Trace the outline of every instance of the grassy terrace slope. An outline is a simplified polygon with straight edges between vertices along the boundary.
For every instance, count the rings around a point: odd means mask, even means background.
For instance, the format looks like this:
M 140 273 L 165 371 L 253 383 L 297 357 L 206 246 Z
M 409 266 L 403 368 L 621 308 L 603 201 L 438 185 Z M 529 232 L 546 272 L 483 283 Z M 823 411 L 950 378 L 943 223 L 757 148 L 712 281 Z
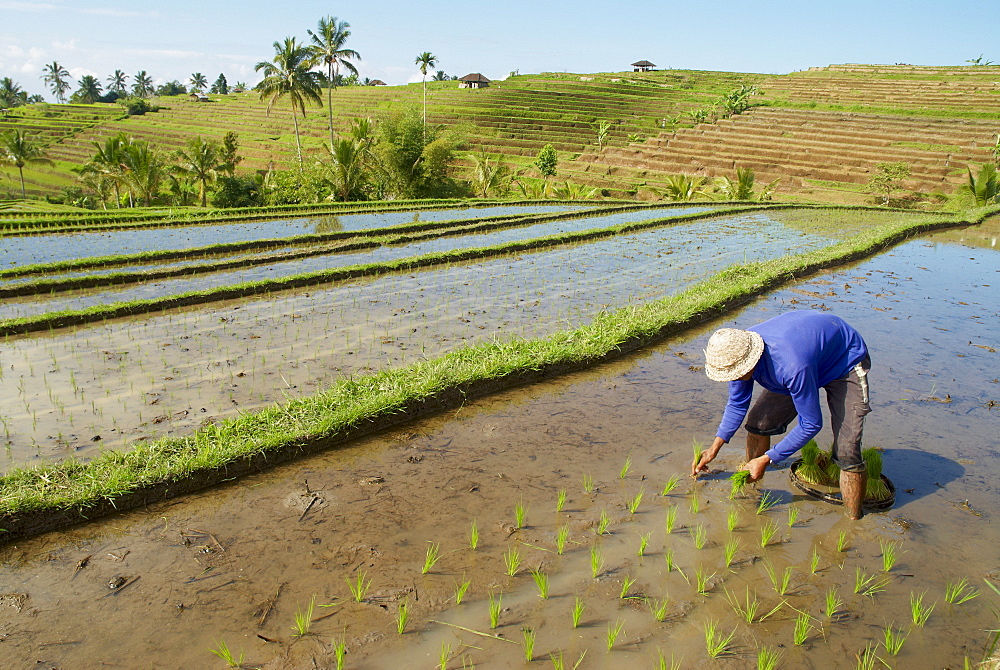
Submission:
M 645 185 L 658 185 L 669 174 L 729 175 L 735 165 L 755 167 L 761 180 L 781 179 L 782 194 L 822 200 L 859 202 L 866 197 L 860 192 L 877 162 L 906 161 L 914 172 L 908 189 L 949 193 L 961 182 L 966 165 L 986 162 L 1000 127 L 1000 67 L 932 67 L 840 65 L 783 75 L 682 71 L 582 75 L 561 73 L 516 76 L 483 90 L 458 90 L 454 82 L 428 82 L 428 120 L 459 131 L 466 139 L 465 150 L 497 152 L 531 176 L 531 161 L 543 144 L 552 143 L 560 154 L 558 178 L 596 186 L 612 197 L 652 197 Z M 30 190 L 39 195 L 74 182 L 70 168 L 86 161 L 93 152 L 93 143 L 122 130 L 170 151 L 195 135 L 219 140 L 228 129 L 239 132 L 246 170 L 288 166 L 294 158 L 292 126 L 287 106 L 279 105 L 269 114 L 253 92 L 213 97 L 210 103 L 191 102 L 184 96 L 160 100 L 160 113 L 121 119 L 111 106 L 86 106 L 97 118 L 56 131 L 54 121 L 44 136 L 56 165 L 25 170 Z M 347 87 L 334 91 L 336 126 L 343 129 L 352 118 L 371 116 L 393 106 L 421 104 L 421 85 L 388 87 Z M 708 106 L 743 81 L 759 85 L 764 106 L 734 118 L 687 128 L 684 112 Z M 311 108 L 302 127 L 306 150 L 318 155 L 327 132 L 325 109 Z M 595 123 L 602 120 L 614 123 L 604 149 L 597 150 Z M 15 177 L 7 170 L 0 190 L 12 190 Z M 79 116 L 79 110 L 49 105 L 45 114 L 64 109 Z M 43 121 L 33 112 L 30 122 L 36 126 Z M 457 167 L 466 168 L 471 162 L 463 156 Z M 28 117 L 6 123 L 29 124 Z

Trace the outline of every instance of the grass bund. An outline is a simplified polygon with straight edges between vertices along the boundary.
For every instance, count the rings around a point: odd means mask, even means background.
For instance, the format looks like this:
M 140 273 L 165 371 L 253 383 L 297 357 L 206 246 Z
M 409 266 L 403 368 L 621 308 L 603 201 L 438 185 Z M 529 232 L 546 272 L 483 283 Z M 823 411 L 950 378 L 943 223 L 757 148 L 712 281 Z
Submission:
M 981 211 L 965 218 L 932 217 L 923 221 L 887 224 L 867 230 L 848 240 L 811 252 L 731 267 L 679 294 L 597 315 L 588 325 L 536 339 L 497 340 L 456 350 L 439 357 L 343 381 L 319 393 L 206 427 L 191 436 L 136 443 L 130 451 L 106 451 L 90 462 L 71 460 L 12 470 L 0 479 L 0 541 L 9 541 L 191 492 L 269 467 L 292 458 L 331 447 L 416 418 L 458 406 L 471 399 L 614 359 L 721 314 L 779 285 L 816 271 L 860 259 L 922 231 L 979 223 L 996 210 Z

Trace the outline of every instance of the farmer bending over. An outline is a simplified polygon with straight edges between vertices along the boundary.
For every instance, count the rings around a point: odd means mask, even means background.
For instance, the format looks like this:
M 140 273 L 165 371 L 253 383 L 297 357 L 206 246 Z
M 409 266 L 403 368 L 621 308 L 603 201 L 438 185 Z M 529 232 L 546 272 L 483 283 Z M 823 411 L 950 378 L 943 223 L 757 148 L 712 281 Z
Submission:
M 860 453 L 864 418 L 870 411 L 867 378 L 870 362 L 867 346 L 859 333 L 842 319 L 831 314 L 810 310 L 798 310 L 785 313 L 745 330 L 726 328 L 715 331 L 705 351 L 707 376 L 714 381 L 729 381 L 729 398 L 715 439 L 692 470 L 692 476 L 707 470 L 722 446 L 730 440 L 745 417 L 747 468 L 753 481 L 760 480 L 769 463 L 777 463 L 792 455 L 818 434 L 823 425 L 819 389 L 825 388 L 834 437 L 832 456 L 841 469 L 840 482 L 842 497 L 850 518 L 861 519 L 865 484 L 865 467 Z M 782 434 L 796 416 L 799 422 L 775 447 L 770 448 L 770 436 Z M 749 413 L 754 380 L 764 388 Z

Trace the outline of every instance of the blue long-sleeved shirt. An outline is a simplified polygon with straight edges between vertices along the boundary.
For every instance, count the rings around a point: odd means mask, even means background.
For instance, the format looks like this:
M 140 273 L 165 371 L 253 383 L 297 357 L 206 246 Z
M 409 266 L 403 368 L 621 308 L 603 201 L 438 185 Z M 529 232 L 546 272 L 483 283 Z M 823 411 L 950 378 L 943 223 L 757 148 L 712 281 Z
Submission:
M 742 423 L 749 408 L 754 381 L 773 392 L 791 396 L 798 414 L 798 423 L 779 443 L 766 452 L 772 462 L 780 462 L 797 451 L 820 432 L 823 425 L 819 389 L 831 382 L 846 377 L 852 368 L 868 355 L 867 346 L 859 333 L 842 319 L 831 314 L 812 310 L 797 310 L 782 314 L 748 329 L 761 335 L 765 345 L 760 360 L 754 370 L 752 380 L 729 382 L 729 398 L 716 435 L 728 442 Z

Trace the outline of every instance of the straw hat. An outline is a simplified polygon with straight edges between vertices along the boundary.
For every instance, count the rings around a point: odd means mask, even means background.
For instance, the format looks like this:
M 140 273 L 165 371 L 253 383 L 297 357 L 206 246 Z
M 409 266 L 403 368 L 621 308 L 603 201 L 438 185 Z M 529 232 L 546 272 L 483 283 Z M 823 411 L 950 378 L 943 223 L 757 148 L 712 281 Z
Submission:
M 723 328 L 715 332 L 711 337 L 705 350 L 705 372 L 712 381 L 733 381 L 753 370 L 760 358 L 764 348 L 763 338 L 757 333 L 752 331 L 729 328 Z

